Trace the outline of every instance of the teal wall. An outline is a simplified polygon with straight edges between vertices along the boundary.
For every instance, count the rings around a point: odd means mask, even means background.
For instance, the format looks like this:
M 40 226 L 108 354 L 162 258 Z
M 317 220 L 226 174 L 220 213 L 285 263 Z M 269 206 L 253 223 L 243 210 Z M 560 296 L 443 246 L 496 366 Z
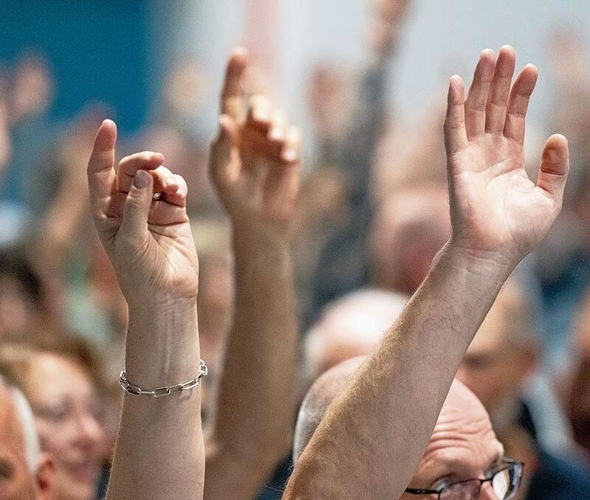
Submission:
M 32 50 L 44 56 L 50 63 L 56 80 L 55 99 L 51 113 L 53 118 L 59 121 L 73 117 L 85 104 L 94 101 L 104 102 L 110 106 L 122 132 L 135 130 L 143 124 L 148 113 L 148 97 L 151 93 L 150 62 L 148 50 L 149 22 L 148 3 L 140 0 L 0 0 L 0 63 L 10 67 L 22 53 Z

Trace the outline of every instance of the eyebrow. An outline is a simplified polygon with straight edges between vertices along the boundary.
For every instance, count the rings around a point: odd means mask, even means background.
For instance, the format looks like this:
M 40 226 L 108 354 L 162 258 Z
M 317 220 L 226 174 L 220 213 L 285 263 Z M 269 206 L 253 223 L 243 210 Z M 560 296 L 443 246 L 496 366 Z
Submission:
M 438 476 L 437 478 L 430 482 L 431 486 L 438 482 L 442 480 L 447 480 L 451 482 L 457 482 L 462 480 L 459 474 L 453 470 L 452 471 L 453 467 L 446 473 Z M 490 471 L 495 467 L 500 465 L 502 461 L 505 457 L 503 446 L 500 444 L 501 447 L 493 460 L 486 469 L 486 473 Z

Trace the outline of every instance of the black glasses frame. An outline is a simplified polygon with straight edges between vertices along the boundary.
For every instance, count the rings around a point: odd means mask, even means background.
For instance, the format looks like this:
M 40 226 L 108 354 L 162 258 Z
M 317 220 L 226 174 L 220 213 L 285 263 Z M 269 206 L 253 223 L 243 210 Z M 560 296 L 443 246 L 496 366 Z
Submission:
M 480 481 L 479 490 L 480 491 L 483 484 L 487 482 L 492 482 L 494 477 L 499 473 L 513 468 L 518 482 L 516 488 L 512 493 L 517 493 L 522 477 L 524 463 L 519 461 L 507 458 L 503 458 L 499 468 L 494 470 L 490 476 L 483 479 L 475 478 L 468 479 L 449 484 L 436 489 L 407 488 L 405 492 L 412 495 L 437 495 L 437 500 L 440 500 L 441 494 L 450 487 L 455 485 L 469 482 Z M 512 495 L 499 500 L 508 500 L 514 496 Z

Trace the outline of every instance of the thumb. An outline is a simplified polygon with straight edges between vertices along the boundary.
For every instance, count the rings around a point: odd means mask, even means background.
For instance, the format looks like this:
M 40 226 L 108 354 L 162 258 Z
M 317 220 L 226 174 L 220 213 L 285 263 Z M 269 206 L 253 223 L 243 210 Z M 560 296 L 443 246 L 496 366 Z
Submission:
M 563 196 L 566 181 L 569 168 L 569 160 L 568 143 L 566 138 L 559 134 L 553 134 L 547 141 L 544 148 L 542 156 L 541 166 L 537 182 L 537 186 L 549 193 L 555 200 L 561 203 Z
M 126 199 L 123 216 L 123 220 L 120 227 L 120 232 L 126 235 L 132 239 L 141 239 L 147 230 L 147 224 L 148 216 L 152 201 L 153 191 L 153 178 L 146 170 L 139 169 L 136 173 L 131 187 Z

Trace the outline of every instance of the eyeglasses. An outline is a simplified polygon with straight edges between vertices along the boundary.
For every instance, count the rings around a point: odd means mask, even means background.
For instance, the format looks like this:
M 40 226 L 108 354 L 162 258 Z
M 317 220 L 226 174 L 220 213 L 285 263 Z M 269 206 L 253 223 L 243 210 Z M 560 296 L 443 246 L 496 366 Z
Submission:
M 408 488 L 404 492 L 414 495 L 437 495 L 437 500 L 463 500 L 477 499 L 483 484 L 489 482 L 495 495 L 498 500 L 509 500 L 513 498 L 519 489 L 523 473 L 524 463 L 507 458 L 503 458 L 500 464 L 493 470 L 489 476 L 483 479 L 470 479 L 444 485 L 436 489 L 424 489 Z

